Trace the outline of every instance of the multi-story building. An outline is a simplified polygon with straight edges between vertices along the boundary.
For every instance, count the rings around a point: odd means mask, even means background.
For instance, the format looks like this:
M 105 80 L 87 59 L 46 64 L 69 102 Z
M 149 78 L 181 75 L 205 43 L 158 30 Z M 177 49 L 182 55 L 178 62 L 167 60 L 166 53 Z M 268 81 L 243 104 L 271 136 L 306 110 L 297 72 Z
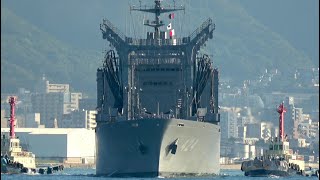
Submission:
M 79 102 L 82 98 L 82 93 L 64 93 L 64 114 L 68 114 L 72 112 L 73 111 L 79 110 Z
M 297 138 L 299 139 L 294 139 L 290 140 L 290 147 L 295 147 L 293 148 L 300 147 L 307 147 L 311 145 L 305 141 L 307 140 L 303 138 Z
M 40 125 L 40 113 L 29 113 L 26 115 L 25 124 L 25 128 L 38 128 Z
M 271 137 L 275 135 L 275 129 L 273 128 L 273 124 L 269 122 L 259 122 L 255 123 L 252 123 L 246 124 L 247 130 L 246 137 L 249 138 L 254 138 L 267 140 Z
M 48 80 L 44 76 L 38 85 L 37 93 L 32 94 L 31 98 L 32 104 L 32 113 L 40 113 L 41 119 L 41 123 L 47 127 L 54 127 L 54 120 L 56 119 L 59 127 L 62 122 L 62 118 L 63 114 L 68 114 L 74 111 L 79 110 L 79 100 L 82 99 L 82 93 L 76 92 L 70 92 L 69 84 L 50 84 Z
M 315 122 L 311 122 L 309 129 L 309 137 L 314 138 L 316 139 L 314 140 L 319 142 L 319 121 Z
M 94 129 L 96 126 L 96 117 L 97 111 L 95 110 L 85 110 L 85 114 L 86 128 L 89 129 Z
M 1 127 L 8 127 L 8 119 L 6 117 L 6 111 L 3 109 L 1 109 Z
M 238 129 L 238 137 L 242 139 L 245 139 L 246 137 L 247 130 L 247 126 L 239 126 Z
M 45 127 L 52 127 L 54 123 L 50 121 L 54 119 L 55 118 L 59 120 L 60 119 L 61 120 L 64 110 L 64 94 L 62 93 L 36 93 L 38 94 L 33 94 L 31 98 L 32 103 L 33 113 L 40 113 L 41 119 L 41 124 L 45 125 Z
M 246 137 L 251 138 L 260 138 L 261 136 L 261 123 L 248 123 L 250 124 L 246 124 L 247 130 Z
M 66 128 L 81 128 L 94 129 L 96 126 L 96 117 L 97 111 L 93 110 L 82 110 L 78 111 L 74 111 L 69 114 L 64 114 L 62 119 L 61 126 L 59 127 Z
M 35 92 L 38 93 L 66 93 L 70 91 L 70 89 L 69 84 L 50 84 L 48 80 L 46 78 L 44 74 L 42 78 L 35 87 Z
M 295 113 L 295 120 L 299 123 L 303 121 L 304 119 L 303 108 L 297 108 L 297 107 L 294 109 Z
M 46 81 L 46 93 L 49 93 L 62 92 L 62 93 L 69 92 L 69 84 L 50 84 L 49 81 Z
M 284 106 L 287 110 L 284 116 L 284 133 L 290 138 L 298 138 L 295 135 L 294 128 L 296 119 L 295 114 L 296 116 L 294 101 L 294 97 L 290 96 L 289 97 L 285 97 Z
M 271 126 L 270 124 L 265 122 L 261 122 L 261 126 L 260 128 L 261 130 L 259 140 L 260 138 L 263 139 L 269 139 L 272 135 L 271 130 Z
M 311 119 L 305 119 L 304 121 L 300 122 L 297 129 L 298 133 L 298 138 L 317 138 L 319 139 L 319 122 L 315 121 L 314 123 Z
M 238 126 L 237 121 L 238 123 L 238 118 L 240 118 L 240 113 L 239 113 L 241 109 L 239 108 L 225 108 L 221 110 L 221 119 L 223 119 L 224 120 L 220 122 L 221 132 L 221 138 L 223 139 L 232 138 L 230 137 L 237 138 L 238 138 Z
M 300 123 L 304 120 L 303 117 L 303 112 L 302 108 L 294 108 L 294 118 L 295 118 L 293 122 L 293 127 L 292 134 L 293 132 L 292 136 L 294 139 L 298 139 L 299 137 L 298 127 L 299 123 Z
M 78 92 L 72 92 L 71 95 L 71 102 L 76 109 L 78 110 L 79 108 L 79 102 L 81 98 L 82 100 L 82 93 Z

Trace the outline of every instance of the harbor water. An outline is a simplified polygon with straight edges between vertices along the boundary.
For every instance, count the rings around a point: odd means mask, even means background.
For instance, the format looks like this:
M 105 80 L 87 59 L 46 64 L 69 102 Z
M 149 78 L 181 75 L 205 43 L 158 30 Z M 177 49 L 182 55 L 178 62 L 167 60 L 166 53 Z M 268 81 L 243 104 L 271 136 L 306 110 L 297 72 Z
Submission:
M 88 180 L 93 179 L 91 180 L 105 179 L 103 180 L 110 179 L 114 179 L 118 180 L 123 179 L 135 179 L 133 180 L 140 179 L 138 180 L 147 179 L 164 179 L 160 177 L 156 178 L 118 178 L 98 177 L 94 174 L 96 170 L 92 168 L 65 168 L 63 171 L 48 175 L 32 174 L 34 175 L 22 174 L 10 174 L 12 175 L 5 174 L 1 174 L 1 179 L 4 180 L 15 180 L 17 179 L 22 180 L 26 179 L 27 180 L 32 180 L 36 179 L 43 180 L 57 180 L 55 179 L 64 180 Z M 172 179 L 186 179 L 191 180 L 195 179 L 199 180 L 203 179 L 226 180 L 239 180 L 252 179 L 256 180 L 263 179 L 281 179 L 286 180 L 286 179 L 290 180 L 313 179 L 319 179 L 316 177 L 308 177 L 300 176 L 278 177 L 274 176 L 270 177 L 246 177 L 241 170 L 233 170 L 235 169 L 229 170 L 224 169 L 220 171 L 220 176 L 210 177 L 189 178 L 191 177 L 185 178 L 169 178 Z

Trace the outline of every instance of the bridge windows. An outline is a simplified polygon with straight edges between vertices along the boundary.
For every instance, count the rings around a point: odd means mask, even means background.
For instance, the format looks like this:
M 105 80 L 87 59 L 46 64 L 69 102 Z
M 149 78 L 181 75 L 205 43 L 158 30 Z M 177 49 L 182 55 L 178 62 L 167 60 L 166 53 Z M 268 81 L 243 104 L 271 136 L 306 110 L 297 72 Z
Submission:
M 165 81 L 149 81 L 147 82 L 143 82 L 143 86 L 172 86 L 173 84 L 173 82 L 169 81 L 171 82 Z
M 153 71 L 151 72 L 158 71 L 162 71 L 171 72 L 178 71 L 182 71 L 182 69 L 180 68 L 137 68 L 134 70 L 139 71 L 149 72 Z

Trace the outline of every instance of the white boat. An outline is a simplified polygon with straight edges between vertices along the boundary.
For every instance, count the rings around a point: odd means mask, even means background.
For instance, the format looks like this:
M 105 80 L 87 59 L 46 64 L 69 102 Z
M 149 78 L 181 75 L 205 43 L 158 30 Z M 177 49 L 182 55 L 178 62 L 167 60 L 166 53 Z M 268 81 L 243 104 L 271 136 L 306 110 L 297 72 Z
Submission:
M 15 173 L 19 173 L 26 172 L 24 173 L 32 172 L 36 172 L 35 157 L 35 156 L 32 152 L 24 151 L 20 145 L 20 140 L 19 138 L 15 136 L 15 113 L 14 109 L 15 105 L 15 99 L 14 97 L 10 97 L 9 102 L 11 110 L 10 111 L 10 135 L 2 134 L 1 141 L 1 173 L 7 173 L 11 174 Z

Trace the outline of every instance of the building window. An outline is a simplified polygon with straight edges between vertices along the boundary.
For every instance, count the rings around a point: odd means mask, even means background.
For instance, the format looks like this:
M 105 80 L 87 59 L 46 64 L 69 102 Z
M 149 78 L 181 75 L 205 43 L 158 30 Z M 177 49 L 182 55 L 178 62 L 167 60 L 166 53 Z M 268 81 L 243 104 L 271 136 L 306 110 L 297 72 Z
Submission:
M 269 148 L 269 150 L 273 150 L 273 145 L 270 145 Z

